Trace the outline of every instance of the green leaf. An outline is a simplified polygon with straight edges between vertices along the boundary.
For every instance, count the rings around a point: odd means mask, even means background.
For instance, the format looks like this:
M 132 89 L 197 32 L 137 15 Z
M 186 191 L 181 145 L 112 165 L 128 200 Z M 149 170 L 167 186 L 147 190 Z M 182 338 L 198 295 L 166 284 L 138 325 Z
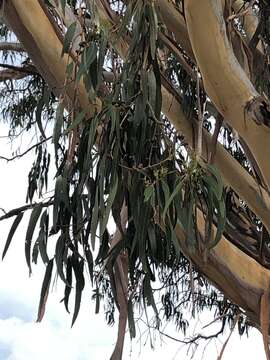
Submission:
M 85 255 L 88 266 L 89 273 L 92 285 L 93 285 L 93 270 L 94 266 L 93 257 L 90 249 L 88 245 L 85 250 Z
M 167 200 L 165 204 L 165 205 L 162 216 L 163 220 L 164 220 L 169 207 L 171 204 L 176 195 L 180 192 L 183 186 L 183 184 L 182 179 L 180 179 L 174 190 L 170 196 Z
M 151 288 L 150 275 L 147 273 L 144 278 L 143 283 L 143 295 L 145 300 L 146 298 L 148 307 L 149 305 L 152 306 L 153 309 L 157 317 L 158 315 L 158 311 L 155 302 L 153 294 L 152 288 Z
M 53 228 L 55 232 L 56 230 L 58 218 L 58 212 L 60 205 L 61 198 L 60 194 L 61 188 L 62 177 L 63 176 L 59 175 L 56 180 L 55 185 L 55 195 L 53 205 L 53 223 L 52 228 Z
M 153 71 L 154 70 L 151 70 L 147 72 L 148 93 L 149 102 L 153 110 L 154 111 L 155 111 L 156 105 L 156 80 L 155 75 Z
M 37 239 L 33 247 L 32 254 L 32 262 L 35 264 L 37 264 L 37 260 L 39 252 L 39 246 L 38 239 Z
M 91 241 L 92 249 L 95 250 L 95 244 L 97 225 L 98 227 L 99 215 L 98 198 L 99 198 L 98 189 L 96 191 L 95 199 L 95 203 L 93 208 L 91 224 Z
M 224 186 L 222 178 L 220 172 L 217 168 L 216 166 L 209 164 L 207 166 L 207 170 L 213 175 L 216 181 L 216 187 L 215 187 L 217 194 L 217 198 L 220 200 L 222 197 Z
M 70 255 L 67 259 L 66 273 L 67 283 L 65 287 L 64 296 L 64 304 L 67 312 L 70 313 L 69 309 L 68 308 L 69 297 L 71 292 L 72 286 L 72 261 Z
M 49 260 L 49 258 L 47 252 L 47 236 L 44 230 L 42 229 L 41 229 L 39 234 L 37 242 L 38 242 L 38 247 L 40 255 L 44 264 L 47 264 Z
M 218 199 L 214 197 L 213 199 L 215 206 L 217 210 L 217 225 L 216 223 L 217 228 L 215 237 L 214 241 L 209 244 L 209 248 L 212 248 L 218 244 L 218 243 L 221 239 L 225 228 L 226 222 L 226 208 L 224 199 L 218 200 Z
M 49 292 L 49 289 L 52 275 L 53 265 L 53 259 L 51 259 L 48 263 L 47 267 L 46 268 L 45 274 L 42 286 L 41 291 L 39 306 L 38 311 L 37 322 L 41 322 L 45 312 L 45 308 Z
M 55 257 L 57 269 L 58 274 L 63 282 L 66 284 L 67 284 L 67 282 L 64 274 L 63 267 L 64 257 L 64 253 L 66 245 L 66 236 L 65 234 L 61 234 L 57 241 L 56 246 L 55 253 Z
M 49 258 L 47 254 L 47 246 L 48 232 L 49 220 L 49 216 L 47 210 L 45 210 L 42 215 L 41 217 L 40 224 L 40 229 L 39 233 L 38 240 L 39 251 L 43 262 L 46 264 L 49 262 Z
M 66 209 L 70 211 L 70 206 L 68 185 L 67 174 L 64 170 L 63 175 L 59 175 L 56 180 L 55 187 L 55 194 L 53 206 L 53 228 L 56 232 L 57 228 L 58 214 L 61 203 L 64 204 Z
M 99 312 L 100 306 L 100 299 L 101 295 L 100 295 L 98 287 L 93 291 L 94 293 L 92 297 L 92 298 L 96 300 L 95 313 L 96 314 L 100 313 Z
M 100 236 L 102 236 L 106 228 L 108 221 L 109 216 L 112 206 L 114 200 L 116 195 L 118 184 L 118 177 L 116 174 L 114 178 L 113 184 L 110 189 L 109 197 L 108 197 L 106 206 L 105 213 L 104 213 L 100 223 Z
M 101 36 L 100 43 L 98 54 L 98 58 L 97 73 L 98 77 L 97 82 L 97 89 L 98 89 L 102 81 L 102 76 L 104 63 L 107 50 L 107 36 L 105 36 L 104 31 L 101 30 L 100 33 L 100 38 Z
M 61 2 L 61 6 L 64 16 L 65 14 L 66 0 L 60 0 Z
M 70 49 L 75 33 L 77 24 L 75 23 L 77 22 L 73 22 L 68 28 L 66 33 L 65 36 L 63 44 L 62 56 L 65 54 L 63 53 L 68 53 Z
M 3 260 L 8 250 L 13 237 L 16 230 L 21 221 L 24 214 L 25 213 L 21 212 L 16 217 L 12 225 L 7 238 L 4 249 L 2 255 L 2 260 Z
M 44 104 L 44 101 L 42 97 L 41 99 L 39 99 L 36 110 L 36 121 L 41 134 L 43 138 L 47 138 L 46 137 L 42 124 L 42 112 Z
M 154 225 L 150 224 L 149 225 L 147 230 L 148 232 L 148 236 L 150 244 L 151 250 L 154 256 L 156 255 L 157 251 L 157 241 L 156 236 L 155 229 Z
M 87 155 L 87 159 L 90 159 L 91 157 L 91 152 L 93 148 L 95 142 L 97 126 L 98 126 L 98 116 L 95 116 L 91 121 L 89 132 L 88 144 Z
M 25 245 L 25 255 L 27 264 L 27 266 L 28 264 L 30 275 L 32 271 L 31 268 L 31 244 L 34 231 L 38 220 L 42 210 L 42 204 L 37 204 L 33 209 L 31 214 L 27 230 L 26 234 Z
M 131 339 L 135 338 L 136 336 L 136 329 L 135 325 L 133 309 L 132 301 L 133 300 L 129 299 L 128 304 L 128 316 L 129 332 Z
M 79 113 L 74 120 L 66 130 L 65 129 L 64 135 L 66 135 L 71 131 L 77 127 L 84 119 L 85 117 L 85 113 L 87 112 L 83 111 Z
M 57 153 L 58 148 L 58 144 L 60 137 L 62 133 L 63 119 L 64 108 L 64 104 L 61 102 L 60 102 L 57 108 L 56 112 L 56 116 L 54 128 L 53 133 L 53 145 L 54 143 L 56 161 L 57 163 L 58 157 L 58 151 Z
M 74 254 L 72 256 L 72 267 L 73 267 L 76 279 L 75 301 L 75 303 L 74 310 L 71 327 L 73 326 L 77 318 L 80 308 L 82 291 L 83 291 L 85 284 L 84 276 L 83 274 L 84 262 L 82 259 L 80 262 Z
M 147 186 L 144 191 L 144 202 L 146 202 L 150 200 L 153 195 L 154 191 L 154 186 L 152 185 L 148 186 Z
M 186 227 L 187 235 L 187 244 L 189 248 L 193 251 L 195 250 L 195 246 L 194 229 L 194 206 L 195 200 L 193 196 L 191 196 L 190 199 L 187 210 L 187 229 Z
M 133 119 L 134 123 L 135 126 L 139 126 L 142 121 L 144 121 L 145 113 L 145 105 L 143 99 L 143 95 L 141 94 L 138 95 L 135 101 L 135 108 L 134 115 Z

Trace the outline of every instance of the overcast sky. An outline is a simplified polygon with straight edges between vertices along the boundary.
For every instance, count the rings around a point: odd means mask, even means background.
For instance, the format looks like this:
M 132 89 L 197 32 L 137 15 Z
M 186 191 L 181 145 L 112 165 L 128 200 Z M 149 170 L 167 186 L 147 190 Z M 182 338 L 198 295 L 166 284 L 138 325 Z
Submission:
M 36 324 L 36 320 L 40 289 L 44 274 L 44 267 L 40 261 L 38 265 L 33 267 L 33 274 L 30 279 L 24 257 L 24 249 L 25 229 L 27 225 L 27 217 L 24 218 L 17 231 L 4 261 L 0 263 L 0 360 L 52 360 L 56 359 L 71 360 L 104 360 L 109 359 L 115 342 L 117 331 L 117 326 L 107 327 L 102 311 L 100 315 L 94 315 L 94 304 L 91 300 L 91 287 L 85 287 L 80 313 L 74 327 L 70 329 L 71 317 L 65 312 L 63 304 L 59 303 L 63 296 L 63 287 L 60 280 L 50 293 L 44 318 L 42 323 Z M 21 159 L 11 163 L 0 160 L 0 208 L 4 208 L 6 211 L 24 204 L 27 185 L 27 176 L 33 160 L 33 153 Z M 132 345 L 127 338 L 123 360 L 152 359 L 158 360 L 191 359 L 192 352 L 187 353 L 188 348 L 170 340 L 157 338 L 155 344 L 155 351 L 151 350 L 148 342 L 145 346 L 145 336 L 144 329 L 140 328 L 143 335 L 140 342 L 138 335 Z M 248 339 L 244 336 L 240 341 L 236 331 L 232 337 L 226 349 L 223 359 L 227 360 L 238 359 L 240 356 L 246 360 L 253 359 L 261 360 L 265 358 L 261 336 L 255 329 Z M 200 359 L 215 360 L 227 336 L 220 341 L 212 342 L 203 353 L 204 346 L 197 351 L 193 359 Z M 0 254 L 2 254 L 5 241 L 12 221 L 0 222 Z M 11 149 L 6 139 L 0 138 L 0 155 L 11 155 Z M 0 136 L 6 135 L 7 127 L 0 124 Z M 183 340 L 183 335 L 172 331 L 173 336 Z M 216 330 L 212 325 L 209 329 L 209 334 Z M 21 144 L 21 150 L 26 149 L 28 144 Z M 201 324 L 196 322 L 197 330 Z

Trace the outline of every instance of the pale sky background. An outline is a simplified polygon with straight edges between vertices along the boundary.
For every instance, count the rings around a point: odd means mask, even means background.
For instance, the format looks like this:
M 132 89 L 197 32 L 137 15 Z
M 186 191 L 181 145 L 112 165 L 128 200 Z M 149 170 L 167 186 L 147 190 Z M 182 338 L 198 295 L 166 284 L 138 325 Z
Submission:
M 33 274 L 30 279 L 24 256 L 24 246 L 25 232 L 28 219 L 25 215 L 23 220 L 16 232 L 4 262 L 0 261 L 0 360 L 59 360 L 109 360 L 116 339 L 117 325 L 110 327 L 106 324 L 103 312 L 98 315 L 94 314 L 95 303 L 91 301 L 92 289 L 86 286 L 83 295 L 80 313 L 74 327 L 70 329 L 72 315 L 66 314 L 63 304 L 59 303 L 63 296 L 63 287 L 60 279 L 50 293 L 43 322 L 39 324 L 35 323 L 39 301 L 40 290 L 45 268 L 40 260 L 37 266 L 33 265 Z M 0 207 L 7 211 L 25 204 L 28 173 L 35 155 L 31 153 L 21 159 L 10 163 L 0 160 Z M 155 351 L 151 350 L 149 343 L 145 344 L 145 335 L 140 339 L 138 333 L 131 345 L 128 333 L 123 359 L 128 360 L 145 359 L 165 360 L 191 359 L 193 353 L 187 352 L 189 348 L 165 338 L 157 338 L 155 344 Z M 255 330 L 250 332 L 249 339 L 244 335 L 240 341 L 236 330 L 231 338 L 223 356 L 223 360 L 232 360 L 242 358 L 246 360 L 256 359 L 261 360 L 265 359 L 262 340 L 259 332 Z M 216 360 L 223 343 L 227 339 L 227 334 L 219 341 L 214 341 L 202 352 L 206 343 L 202 342 L 202 346 L 194 355 L 193 359 Z M 7 134 L 7 127 L 0 123 L 0 154 L 6 156 L 11 155 L 11 148 L 7 140 L 1 137 Z M 0 256 L 1 254 L 13 219 L 0 222 Z M 172 329 L 169 333 L 179 339 L 183 339 L 183 333 L 177 333 Z M 23 152 L 29 144 L 24 142 L 20 147 Z M 209 334 L 215 332 L 215 326 L 209 326 Z M 197 332 L 205 322 L 203 324 L 197 323 Z M 48 241 L 54 241 L 51 237 Z M 75 296 L 73 292 L 71 298 Z M 213 319 L 209 317 L 209 322 Z M 17 146 L 12 149 L 16 150 Z

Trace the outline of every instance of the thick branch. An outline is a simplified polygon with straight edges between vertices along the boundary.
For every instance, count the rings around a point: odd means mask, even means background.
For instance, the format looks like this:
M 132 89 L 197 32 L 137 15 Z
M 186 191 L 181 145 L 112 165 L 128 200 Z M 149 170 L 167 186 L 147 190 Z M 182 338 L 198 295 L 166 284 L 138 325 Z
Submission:
M 1 70 L 0 73 L 0 82 L 10 80 L 18 80 L 30 75 L 37 75 L 38 73 L 36 69 L 33 65 L 29 64 L 27 64 L 23 66 L 17 66 L 5 64 L 0 64 L 0 67 L 5 68 L 5 70 Z
M 53 21 L 48 14 L 44 12 L 43 4 L 36 0 L 29 0 L 26 2 L 19 0 L 11 0 L 4 3 L 2 10 L 4 20 L 13 30 L 33 61 L 41 75 L 46 81 L 56 95 L 62 94 L 64 86 L 67 97 L 66 102 L 73 101 L 75 92 L 77 92 L 79 102 L 82 108 L 87 109 L 87 113 L 90 118 L 101 105 L 101 101 L 97 100 L 91 104 L 88 97 L 85 87 L 82 79 L 76 87 L 73 82 L 66 86 L 65 85 L 66 77 L 66 68 L 69 63 L 73 61 L 72 57 L 65 54 L 62 57 L 62 42 L 53 25 Z
M 270 169 L 269 165 L 270 149 L 266 146 L 270 133 L 270 109 L 269 102 L 260 96 L 250 81 L 235 57 L 230 43 L 227 37 L 225 23 L 223 17 L 223 10 L 222 1 L 206 0 L 202 2 L 198 2 L 195 0 L 187 0 L 185 3 L 185 11 L 189 35 L 197 62 L 201 71 L 206 92 L 226 121 L 236 130 L 246 143 L 252 152 L 268 187 L 270 187 Z M 208 41 L 211 35 L 211 42 Z M 217 74 L 223 74 L 219 77 Z
M 270 220 L 269 216 L 270 206 L 270 198 L 267 192 L 261 187 L 258 184 L 236 160 L 228 153 L 220 143 L 217 144 L 215 158 L 215 162 L 222 174 L 225 184 L 231 186 L 235 191 L 248 205 L 253 212 L 262 220 L 270 232 Z M 186 140 L 190 147 L 193 147 L 194 137 L 194 126 L 196 127 L 196 120 L 194 120 L 193 124 L 187 119 L 182 110 L 179 100 L 173 96 L 174 92 L 170 84 L 163 79 L 162 94 L 162 110 L 164 114 L 172 123 L 179 132 L 180 134 L 184 135 Z M 206 132 L 204 132 L 203 141 L 203 156 L 206 161 L 210 155 L 212 147 L 212 137 Z M 113 45 L 120 56 L 124 59 L 126 58 L 128 50 L 128 44 L 120 38 L 121 42 L 113 42 Z M 101 1 L 97 0 L 99 15 L 103 22 L 107 24 L 111 21 L 111 27 L 115 26 L 105 12 Z
M 181 249 L 186 256 L 193 262 L 199 271 L 200 271 L 232 301 L 244 309 L 247 315 L 257 328 L 260 328 L 260 300 L 262 293 L 269 287 L 270 274 L 270 270 L 266 269 L 234 245 L 223 236 L 220 242 L 208 254 L 207 262 L 204 261 L 200 253 L 191 251 L 187 246 L 186 241 L 186 235 L 180 225 L 176 225 L 176 233 L 181 245 Z M 202 213 L 198 210 L 197 217 L 197 224 L 199 232 L 204 236 L 205 230 L 205 221 Z

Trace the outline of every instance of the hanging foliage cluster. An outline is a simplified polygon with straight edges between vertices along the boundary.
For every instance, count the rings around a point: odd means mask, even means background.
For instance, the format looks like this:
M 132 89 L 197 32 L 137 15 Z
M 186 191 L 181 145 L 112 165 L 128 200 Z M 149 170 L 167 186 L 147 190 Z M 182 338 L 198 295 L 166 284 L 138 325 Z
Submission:
M 60 22 L 54 10 L 54 1 L 47 1 L 47 11 L 54 17 L 63 37 L 62 56 L 68 55 L 65 85 L 56 98 L 40 75 L 36 74 L 22 81 L 27 89 L 19 88 L 23 95 L 7 101 L 5 90 L 0 99 L 5 100 L 3 113 L 10 123 L 11 133 L 23 128 L 38 130 L 40 141 L 36 149 L 36 158 L 29 172 L 26 205 L 0 218 L 15 217 L 3 250 L 3 259 L 25 212 L 31 212 L 25 238 L 25 258 L 30 273 L 40 257 L 46 267 L 40 298 L 37 321 L 42 320 L 54 272 L 65 283 L 63 302 L 67 312 L 72 312 L 72 326 L 78 317 L 85 282 L 90 280 L 93 290 L 92 298 L 95 303 L 95 312 L 99 312 L 101 301 L 104 305 L 107 323 L 111 325 L 115 320 L 115 308 L 122 312 L 121 295 L 124 299 L 131 338 L 136 337 L 137 310 L 144 309 L 148 325 L 158 329 L 163 320 L 171 321 L 185 333 L 189 324 L 186 315 L 188 309 L 193 315 L 206 309 L 213 310 L 221 320 L 221 333 L 227 323 L 232 327 L 236 314 L 241 314 L 238 320 L 239 334 L 246 332 L 249 322 L 239 307 L 233 304 L 211 285 L 183 254 L 183 245 L 193 254 L 199 254 L 207 264 L 209 253 L 220 241 L 224 232 L 229 235 L 234 234 L 233 212 L 248 214 L 256 238 L 263 224 L 232 191 L 225 188 L 218 168 L 186 145 L 185 139 L 170 123 L 162 111 L 162 87 L 167 80 L 173 85 L 176 96 L 194 127 L 212 132 L 213 123 L 210 112 L 204 111 L 201 119 L 201 108 L 206 108 L 209 101 L 201 84 L 201 75 L 182 48 L 178 49 L 187 63 L 186 67 L 180 63 L 175 52 L 167 54 L 159 35 L 167 33 L 160 21 L 154 1 L 148 0 L 109 2 L 109 9 L 116 14 L 117 24 L 113 31 L 96 12 L 97 2 L 85 1 L 85 8 L 77 7 L 76 1 L 61 0 L 60 7 L 64 13 L 67 4 L 78 14 L 82 31 L 78 34 L 76 21 L 68 25 Z M 231 128 L 223 128 L 223 143 L 238 161 L 252 174 L 252 169 L 238 140 L 231 146 L 233 139 Z M 121 40 L 130 42 L 125 58 L 120 58 L 111 45 Z M 270 14 L 267 6 L 260 8 L 264 22 L 260 29 L 261 36 L 268 40 L 267 23 Z M 85 87 L 92 110 L 81 108 L 79 86 Z M 54 191 L 48 200 L 44 200 L 51 172 L 54 176 Z M 67 101 L 71 85 L 75 88 L 73 102 Z M 197 227 L 201 216 L 205 222 L 204 232 Z M 69 299 L 75 293 L 74 309 L 70 310 Z M 185 240 L 182 244 L 176 234 L 180 228 Z M 46 142 L 52 138 L 53 154 Z M 117 236 L 112 234 L 111 223 L 116 227 Z M 1 36 L 6 36 L 6 27 L 1 27 Z M 194 142 L 195 149 L 200 141 L 198 135 Z M 53 128 L 52 135 L 47 139 L 46 133 Z M 57 239 L 52 252 L 52 239 Z M 149 319 L 148 312 L 153 316 L 153 321 Z M 164 71 L 163 57 L 167 63 Z M 180 0 L 178 6 L 183 8 Z

